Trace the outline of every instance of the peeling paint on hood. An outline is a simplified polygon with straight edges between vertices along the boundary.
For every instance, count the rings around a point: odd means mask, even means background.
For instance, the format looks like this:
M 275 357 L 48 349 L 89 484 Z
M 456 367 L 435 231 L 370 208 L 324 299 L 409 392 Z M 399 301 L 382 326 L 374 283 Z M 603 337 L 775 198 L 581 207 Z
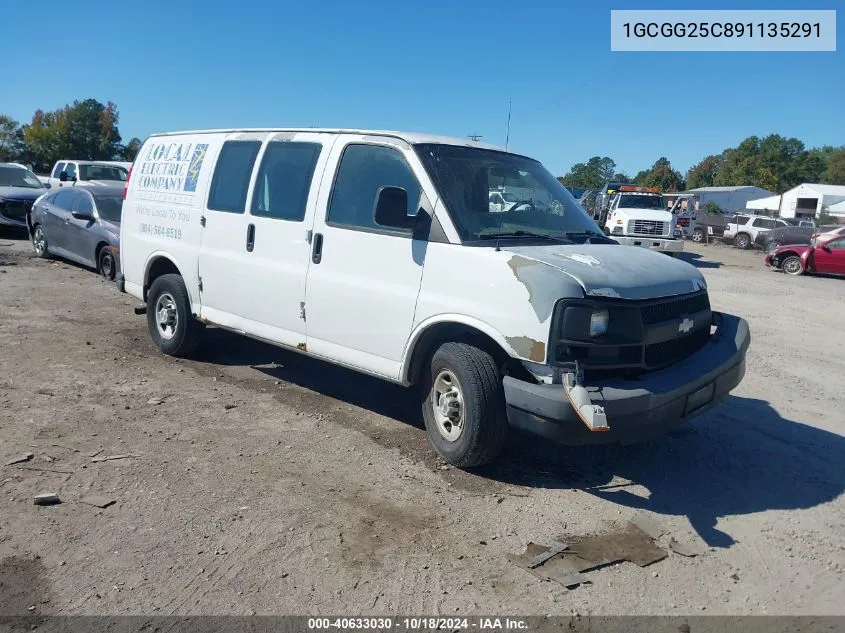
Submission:
M 514 273 L 527 287 L 532 305 L 538 297 L 543 295 L 543 288 L 553 284 L 542 284 L 543 273 L 561 272 L 567 275 L 579 283 L 587 296 L 613 297 L 634 300 L 656 298 L 690 293 L 706 288 L 706 283 L 699 270 L 687 262 L 639 247 L 606 244 L 608 245 L 556 245 L 503 247 L 501 250 L 515 254 L 508 263 Z M 531 269 L 530 277 L 525 273 Z

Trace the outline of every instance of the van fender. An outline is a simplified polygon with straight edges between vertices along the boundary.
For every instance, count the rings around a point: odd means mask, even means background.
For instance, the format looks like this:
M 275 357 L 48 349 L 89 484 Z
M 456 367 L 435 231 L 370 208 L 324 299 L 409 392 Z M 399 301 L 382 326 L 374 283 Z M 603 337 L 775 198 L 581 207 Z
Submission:
M 172 254 L 164 251 L 158 250 L 149 254 L 145 262 L 144 269 L 143 283 L 144 295 L 144 300 L 146 300 L 146 293 L 150 284 L 149 279 L 153 264 L 156 260 L 163 259 L 167 260 L 175 267 L 178 272 L 185 280 L 185 284 L 188 291 L 188 295 L 192 311 L 196 314 L 194 307 L 195 300 L 194 293 L 184 273 L 184 269 Z
M 417 344 L 429 329 L 440 324 L 455 324 L 467 326 L 484 334 L 494 341 L 510 358 L 521 359 L 521 356 L 498 330 L 487 323 L 478 319 L 462 314 L 444 313 L 432 316 L 417 324 L 413 330 L 405 347 L 399 378 L 401 382 L 407 384 L 410 378 L 411 366 Z

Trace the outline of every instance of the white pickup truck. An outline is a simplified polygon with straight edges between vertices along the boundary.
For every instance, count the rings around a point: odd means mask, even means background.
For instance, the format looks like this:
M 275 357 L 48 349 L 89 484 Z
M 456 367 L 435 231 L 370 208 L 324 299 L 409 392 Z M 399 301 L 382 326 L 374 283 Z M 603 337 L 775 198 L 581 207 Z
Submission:
M 596 211 L 604 216 L 603 227 L 607 235 L 622 244 L 642 247 L 672 255 L 683 250 L 683 231 L 675 225 L 675 217 L 667 208 L 663 197 L 657 189 L 632 185 L 623 185 L 613 188 L 611 183 L 600 196 Z
M 113 185 L 123 185 L 127 180 L 128 169 L 121 163 L 109 161 L 61 160 L 56 162 L 46 183 L 53 187 L 71 186 L 82 183 Z

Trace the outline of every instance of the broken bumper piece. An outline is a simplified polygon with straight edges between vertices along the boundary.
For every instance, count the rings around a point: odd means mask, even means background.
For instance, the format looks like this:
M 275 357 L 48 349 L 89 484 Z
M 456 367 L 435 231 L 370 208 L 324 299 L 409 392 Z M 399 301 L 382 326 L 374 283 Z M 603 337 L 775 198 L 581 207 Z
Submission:
M 676 239 L 662 238 L 651 238 L 646 236 L 640 237 L 619 236 L 611 234 L 609 237 L 614 240 L 623 245 L 635 246 L 661 252 L 682 252 L 684 244 L 681 238 Z
M 583 401 L 572 402 L 563 384 L 534 384 L 505 376 L 504 387 L 509 421 L 513 426 L 567 445 L 603 443 L 633 443 L 658 435 L 678 426 L 681 422 L 701 413 L 727 398 L 744 377 L 746 353 L 750 343 L 750 331 L 746 321 L 736 316 L 718 313 L 716 331 L 705 346 L 689 357 L 667 368 L 642 375 L 637 380 L 613 379 L 583 386 L 591 406 L 603 410 L 608 428 L 601 432 L 589 429 L 574 405 L 585 406 Z

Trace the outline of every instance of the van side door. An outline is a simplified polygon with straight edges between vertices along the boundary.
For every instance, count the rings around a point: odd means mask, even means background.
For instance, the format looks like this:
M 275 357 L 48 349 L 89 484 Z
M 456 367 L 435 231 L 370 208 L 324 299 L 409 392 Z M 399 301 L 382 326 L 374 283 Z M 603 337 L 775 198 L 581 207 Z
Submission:
M 289 133 L 281 133 L 271 136 L 258 160 L 257 174 L 248 206 L 247 231 L 243 245 L 246 251 L 243 260 L 245 267 L 243 277 L 256 290 L 243 314 L 245 331 L 264 339 L 292 347 L 303 346 L 306 342 L 306 325 L 304 309 L 306 278 L 310 257 L 310 233 L 321 180 L 335 135 L 320 133 L 298 132 L 293 136 Z
M 308 271 L 305 305 L 308 352 L 391 379 L 399 378 L 404 348 L 411 333 L 427 244 L 410 230 L 389 229 L 375 224 L 374 213 L 379 190 L 387 186 L 402 187 L 407 193 L 409 211 L 414 212 L 422 206 L 431 211 L 430 197 L 425 194 L 417 173 L 428 183 L 421 164 L 412 151 L 381 137 L 342 136 L 334 143 L 324 179 L 334 184 L 321 188 L 313 229 L 310 266 Z
M 198 262 L 199 292 L 201 305 L 200 316 L 214 323 L 237 330 L 243 330 L 244 319 L 249 313 L 250 304 L 263 290 L 247 274 L 247 247 L 249 219 L 246 215 L 247 198 L 257 157 L 267 133 L 231 136 L 223 142 L 213 169 L 208 195 L 201 221 L 203 225 Z

